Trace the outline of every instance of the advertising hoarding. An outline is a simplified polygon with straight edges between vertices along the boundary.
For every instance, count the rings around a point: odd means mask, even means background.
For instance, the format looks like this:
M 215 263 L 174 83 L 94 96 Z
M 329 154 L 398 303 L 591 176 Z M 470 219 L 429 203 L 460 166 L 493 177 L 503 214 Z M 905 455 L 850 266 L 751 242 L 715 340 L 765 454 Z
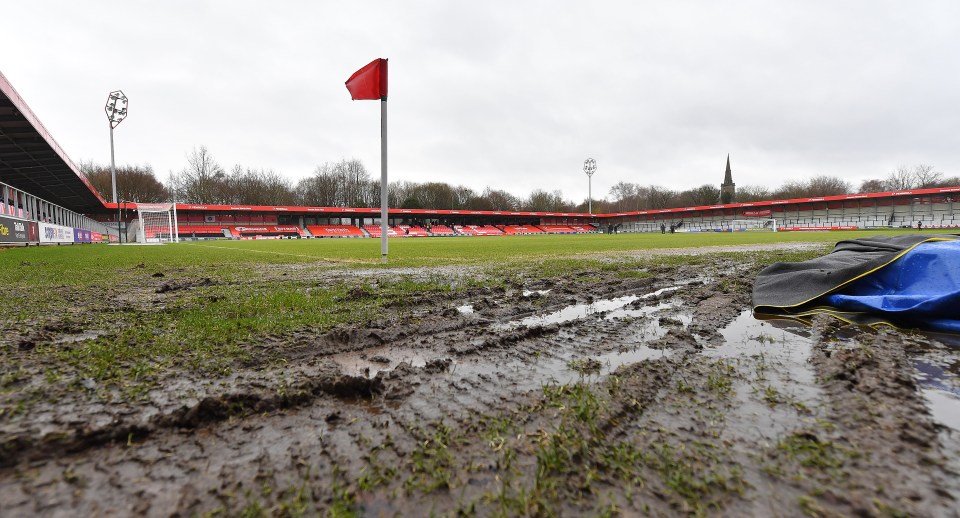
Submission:
M 73 228 L 64 226 L 41 222 L 39 225 L 40 235 L 39 235 L 41 243 L 73 243 L 75 238 Z
M 0 217 L 0 242 L 9 243 L 23 243 L 36 242 L 38 232 L 36 229 L 36 223 L 5 217 Z

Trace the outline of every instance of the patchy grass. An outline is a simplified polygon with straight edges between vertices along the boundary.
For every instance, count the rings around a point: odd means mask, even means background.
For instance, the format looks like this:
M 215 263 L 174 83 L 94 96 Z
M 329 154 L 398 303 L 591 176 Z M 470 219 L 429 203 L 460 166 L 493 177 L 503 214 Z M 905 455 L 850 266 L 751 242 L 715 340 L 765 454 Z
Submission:
M 576 276 L 583 281 L 610 271 L 622 278 L 643 278 L 667 268 L 688 268 L 718 260 L 755 263 L 811 257 L 817 252 L 776 252 L 626 257 L 603 255 L 603 250 L 628 250 L 656 245 L 648 236 L 621 235 L 617 236 L 540 236 L 533 239 L 440 239 L 401 244 L 387 267 L 429 265 L 369 279 L 362 271 L 385 266 L 363 258 L 368 244 L 347 240 L 194 243 L 148 247 L 78 246 L 0 250 L 0 276 L 10 295 L 0 300 L 0 345 L 0 415 L 23 415 L 53 392 L 67 391 L 104 401 L 141 400 L 171 372 L 186 371 L 210 378 L 227 376 L 239 367 L 256 368 L 283 363 L 291 345 L 311 339 L 339 326 L 363 324 L 386 314 L 415 324 L 422 299 L 451 298 L 470 289 L 512 289 L 534 280 Z M 586 376 L 598 372 L 596 364 L 576 361 L 568 366 Z M 24 365 L 43 366 L 36 372 Z M 417 260 L 404 254 L 422 254 Z
M 405 489 L 409 492 L 430 493 L 439 489 L 448 489 L 451 484 L 453 456 L 449 448 L 456 439 L 453 435 L 453 429 L 441 421 L 435 424 L 432 432 L 421 430 L 415 434 L 421 438 L 417 448 L 412 452 L 409 462 L 411 475 L 404 482 Z

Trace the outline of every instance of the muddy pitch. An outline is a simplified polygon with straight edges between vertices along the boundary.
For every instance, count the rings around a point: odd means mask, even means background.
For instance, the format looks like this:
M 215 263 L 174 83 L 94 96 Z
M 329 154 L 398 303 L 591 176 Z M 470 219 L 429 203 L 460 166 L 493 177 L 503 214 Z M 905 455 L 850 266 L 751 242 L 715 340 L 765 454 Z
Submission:
M 752 277 L 764 264 L 718 255 L 693 267 L 651 265 L 646 275 L 624 276 L 613 267 L 556 278 L 531 278 L 502 288 L 474 287 L 455 297 L 424 297 L 361 325 L 342 326 L 318 336 L 307 333 L 265 337 L 260 347 L 283 349 L 284 362 L 237 367 L 220 378 L 175 371 L 138 401 L 101 401 L 94 390 L 59 393 L 21 413 L 0 415 L 0 516 L 359 515 L 363 516 L 490 515 L 958 516 L 960 494 L 959 349 L 941 338 L 892 330 L 853 329 L 826 318 L 807 328 L 794 322 L 757 322 L 749 312 Z M 37 343 L 65 344 L 95 338 L 105 330 L 52 328 L 4 344 L 25 369 L 41 373 L 43 358 L 31 354 Z M 156 278 L 155 295 L 165 297 L 219 281 L 213 277 L 191 279 Z M 363 276 L 417 276 L 422 271 L 368 270 Z M 327 271 L 324 276 L 357 276 L 358 272 Z M 6 404 L 18 398 L 15 390 L 0 394 Z M 444 273 L 455 279 L 471 273 L 452 269 Z M 361 299 L 373 294 L 360 289 L 348 295 Z M 21 389 L 43 380 L 22 380 Z

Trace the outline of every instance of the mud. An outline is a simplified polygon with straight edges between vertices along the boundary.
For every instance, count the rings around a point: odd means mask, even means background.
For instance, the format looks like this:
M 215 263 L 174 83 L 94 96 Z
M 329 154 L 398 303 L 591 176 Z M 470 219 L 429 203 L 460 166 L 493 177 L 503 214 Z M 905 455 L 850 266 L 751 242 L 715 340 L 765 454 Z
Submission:
M 376 318 L 318 333 L 307 330 L 261 337 L 252 350 L 272 353 L 272 361 L 249 361 L 218 377 L 175 369 L 139 398 L 122 398 L 89 378 L 52 382 L 42 376 L 52 359 L 36 349 L 99 339 L 109 331 L 74 325 L 40 325 L 7 332 L 5 358 L 19 362 L 5 371 L 4 409 L 24 405 L 28 394 L 43 394 L 23 411 L 0 414 L 0 516 L 359 515 L 363 516 L 488 515 L 958 516 L 960 440 L 960 349 L 945 338 L 892 330 L 854 329 L 824 318 L 808 329 L 792 322 L 757 322 L 749 312 L 751 279 L 770 257 L 754 260 L 717 255 L 690 265 L 652 261 L 644 276 L 610 267 L 551 278 L 531 276 L 505 283 L 466 282 L 483 276 L 470 268 L 362 270 L 276 268 L 270 282 L 364 278 L 366 285 L 346 291 L 345 300 L 375 299 L 379 283 L 398 278 L 444 277 L 452 285 L 471 287 L 447 296 L 413 296 Z M 184 291 L 235 283 L 206 272 L 192 279 L 166 272 L 122 304 L 157 311 Z M 96 306 L 92 296 L 71 295 L 79 310 Z

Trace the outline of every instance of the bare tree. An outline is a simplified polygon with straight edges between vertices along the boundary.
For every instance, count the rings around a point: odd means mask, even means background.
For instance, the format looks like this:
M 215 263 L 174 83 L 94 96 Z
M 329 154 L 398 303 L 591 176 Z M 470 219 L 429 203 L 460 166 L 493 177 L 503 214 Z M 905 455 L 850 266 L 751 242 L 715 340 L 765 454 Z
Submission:
M 941 180 L 939 187 L 951 187 L 960 186 L 960 177 L 946 177 Z
M 156 177 L 152 168 L 148 165 L 139 166 L 135 165 L 123 165 L 116 168 L 118 200 L 151 203 L 164 202 L 170 197 L 166 188 Z M 109 166 L 80 161 L 80 171 L 90 183 L 104 199 L 112 199 L 112 174 Z
M 748 202 L 763 201 L 771 199 L 771 193 L 770 189 L 764 186 L 756 185 L 742 185 L 736 189 L 736 195 L 738 202 Z
M 886 190 L 893 191 L 914 189 L 916 179 L 912 170 L 903 164 L 895 168 L 885 180 L 886 186 Z
M 865 193 L 882 192 L 887 190 L 887 185 L 885 181 L 880 179 L 869 179 L 861 182 L 858 192 L 862 194 Z
M 454 194 L 455 198 L 454 209 L 466 209 L 471 201 L 477 198 L 477 193 L 468 187 L 464 186 L 458 186 L 454 188 Z
M 372 200 L 368 199 L 368 191 L 366 187 L 370 181 L 370 175 L 361 162 L 357 159 L 345 160 L 343 159 L 333 167 L 341 181 L 343 193 L 342 197 L 344 206 L 361 207 L 368 207 L 372 206 Z
M 704 185 L 682 192 L 679 197 L 682 203 L 691 206 L 699 206 L 716 204 L 720 198 L 720 189 L 716 186 L 712 184 L 704 184 Z
M 820 175 L 810 178 L 807 182 L 807 189 L 805 193 L 807 197 L 817 197 L 838 195 L 842 195 L 851 192 L 851 188 L 850 183 L 840 178 L 824 175 Z
M 417 190 L 419 198 L 423 207 L 442 209 L 453 209 L 457 198 L 454 189 L 448 184 L 441 182 L 428 182 L 418 186 Z
M 332 175 L 325 174 L 327 165 L 316 167 L 313 175 L 302 179 L 297 184 L 296 189 L 297 199 L 301 205 L 328 207 L 335 206 L 336 200 L 336 190 L 335 181 Z
M 610 203 L 610 207 L 613 211 L 620 212 L 641 210 L 646 198 L 642 193 L 645 193 L 644 188 L 636 184 L 627 182 L 620 181 L 609 189 L 609 194 L 612 199 Z
M 564 212 L 572 210 L 572 204 L 564 200 L 561 191 L 557 190 L 550 192 L 538 189 L 532 192 L 527 200 L 523 205 L 524 209 L 536 212 Z
M 487 197 L 480 195 L 475 195 L 469 199 L 463 208 L 467 210 L 491 211 L 495 210 L 491 202 Z
M 774 199 L 793 199 L 807 197 L 807 182 L 796 180 L 789 180 L 774 191 L 772 195 Z
M 672 208 L 677 206 L 677 192 L 667 188 L 652 185 L 647 188 L 647 198 L 648 202 L 642 210 Z
M 944 185 L 944 173 L 935 170 L 934 166 L 923 164 L 919 164 L 911 168 L 904 165 L 897 166 L 884 181 L 884 190 L 894 191 L 936 187 Z
M 406 182 L 397 182 L 391 183 L 388 187 L 388 205 L 393 207 L 410 208 L 420 208 L 419 206 L 413 207 L 407 205 L 419 205 L 419 200 L 411 197 L 414 187 L 414 183 Z
M 369 207 L 379 205 L 379 193 L 374 190 L 373 186 L 379 187 L 379 181 L 373 181 L 362 163 L 356 159 L 347 160 L 342 159 L 335 163 L 324 163 L 316 168 L 312 176 L 303 179 L 296 185 L 297 197 L 302 204 L 312 206 L 339 207 Z
M 497 211 L 512 211 L 520 209 L 521 204 L 520 200 L 509 192 L 502 190 L 494 190 L 487 187 L 481 195 L 489 201 L 492 210 Z
M 168 187 L 175 201 L 202 204 L 216 204 L 229 203 L 229 186 L 225 172 L 205 146 L 201 145 L 199 149 L 195 148 L 187 158 L 188 165 L 178 173 L 171 173 Z
M 942 172 L 935 171 L 933 165 L 919 164 L 914 167 L 913 172 L 915 180 L 915 188 L 929 188 L 941 186 L 944 175 Z
M 291 205 L 297 201 L 289 181 L 281 175 L 271 170 L 243 168 L 239 165 L 235 165 L 228 178 L 229 202 L 237 204 L 262 205 Z

